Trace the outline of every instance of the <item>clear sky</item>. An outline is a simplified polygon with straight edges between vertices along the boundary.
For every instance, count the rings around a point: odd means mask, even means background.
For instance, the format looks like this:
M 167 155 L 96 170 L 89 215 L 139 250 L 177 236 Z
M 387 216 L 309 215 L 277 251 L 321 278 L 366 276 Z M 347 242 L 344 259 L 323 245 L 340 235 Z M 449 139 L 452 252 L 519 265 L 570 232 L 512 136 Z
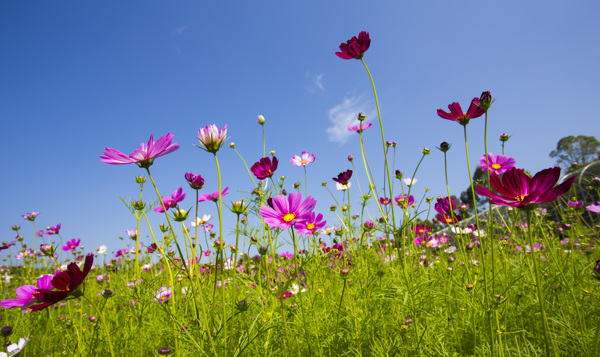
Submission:
M 600 48 L 598 44 L 600 3 L 596 1 L 315 1 L 5 1 L 0 2 L 0 126 L 6 146 L 0 184 L 4 204 L 0 205 L 1 241 L 13 240 L 12 225 L 20 225 L 28 243 L 32 238 L 32 225 L 20 215 L 38 210 L 37 229 L 62 223 L 62 239 L 80 238 L 89 252 L 101 243 L 118 250 L 126 230 L 135 226 L 135 221 L 118 197 L 136 197 L 139 193 L 133 177 L 144 172 L 135 165 L 113 166 L 99 161 L 105 145 L 129 154 L 153 133 L 156 139 L 170 131 L 182 148 L 156 160 L 151 169 L 163 197 L 183 186 L 188 195 L 182 207 L 193 206 L 192 192 L 184 180 L 184 172 L 200 173 L 207 179 L 203 194 L 217 190 L 216 169 L 211 155 L 194 147 L 198 129 L 209 124 L 228 125 L 230 138 L 250 165 L 262 156 L 262 133 L 255 116 L 266 116 L 267 150 L 276 150 L 280 163 L 276 176 L 287 175 L 288 191 L 295 180 L 304 184 L 304 170 L 289 164 L 289 158 L 305 150 L 315 154 L 317 160 L 307 167 L 310 193 L 318 200 L 316 211 L 326 213 L 333 200 L 320 184 L 326 180 L 338 199 L 331 177 L 351 167 L 346 155 L 360 156 L 358 136 L 344 130 L 360 110 L 376 124 L 364 134 L 366 151 L 381 186 L 382 157 L 381 138 L 370 81 L 360 61 L 339 59 L 335 54 L 340 43 L 364 30 L 370 32 L 371 46 L 365 56 L 377 86 L 386 139 L 398 142 L 395 167 L 411 176 L 425 147 L 433 149 L 418 171 L 414 193 L 419 199 L 427 187 L 431 197 L 445 194 L 443 154 L 435 149 L 443 140 L 453 144 L 448 154 L 451 192 L 458 195 L 468 184 L 462 126 L 438 117 L 435 110 L 458 100 L 465 110 L 470 100 L 486 89 L 497 99 L 490 111 L 488 130 L 490 152 L 500 153 L 499 134 L 508 132 L 507 155 L 516 158 L 518 167 L 534 172 L 554 165 L 548 155 L 562 136 L 583 134 L 600 137 L 597 112 L 600 96 Z M 252 184 L 240 159 L 227 145 L 219 154 L 225 186 L 231 187 L 226 202 L 245 197 Z M 468 125 L 472 169 L 483 154 L 484 119 L 479 117 Z M 364 190 L 366 180 L 360 159 L 354 161 Z M 202 203 L 200 212 L 216 215 L 213 203 Z M 154 227 L 164 220 L 158 213 L 150 213 Z M 358 192 L 353 178 L 353 206 L 358 207 Z M 232 228 L 233 214 L 226 213 L 227 232 Z M 156 197 L 147 185 L 146 197 Z

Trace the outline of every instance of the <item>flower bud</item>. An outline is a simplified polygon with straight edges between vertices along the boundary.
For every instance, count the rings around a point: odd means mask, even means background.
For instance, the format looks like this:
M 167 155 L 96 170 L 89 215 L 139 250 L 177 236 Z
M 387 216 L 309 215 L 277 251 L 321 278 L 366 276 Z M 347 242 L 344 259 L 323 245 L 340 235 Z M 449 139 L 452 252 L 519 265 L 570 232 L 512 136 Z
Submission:
M 466 212 L 469 208 L 469 206 L 467 204 L 463 203 L 462 202 L 459 206 L 459 210 L 462 212 Z
M 16 225 L 12 227 L 12 230 L 17 231 L 20 229 L 20 226 Z
M 266 120 L 263 115 L 258 115 L 257 117 L 257 121 L 260 125 L 264 125 L 266 121 Z
M 392 143 L 392 147 L 396 147 L 397 146 L 397 142 L 393 141 Z
M 107 299 L 112 297 L 116 294 L 115 293 L 107 288 L 104 288 L 106 289 L 102 292 L 102 296 Z
M 344 205 L 344 206 L 341 207 L 341 211 L 344 212 L 348 210 L 349 208 L 349 207 Z
M 344 278 L 346 278 L 350 273 L 349 269 L 344 268 L 340 270 L 340 275 Z
M 259 242 L 257 238 L 255 236 L 251 236 L 253 237 L 250 237 L 250 240 L 252 244 L 257 244 Z
M 286 196 L 287 194 L 287 190 L 283 189 L 281 192 L 282 195 Z
M 433 199 L 432 197 L 428 197 L 425 199 L 427 203 L 431 203 Z
M 272 150 L 268 153 L 271 155 L 275 155 L 276 153 L 276 151 Z
M 386 141 L 386 143 L 385 143 L 387 147 L 391 147 L 392 146 L 392 142 L 390 141 Z
M 237 302 L 236 307 L 240 312 L 243 312 L 248 310 L 249 306 L 248 302 L 245 300 L 241 300 Z
M 232 142 L 229 144 L 230 148 L 233 148 L 231 149 L 235 148 L 235 144 L 236 143 Z
M 161 355 L 167 355 L 171 353 L 171 349 L 167 347 L 162 347 L 158 349 L 158 354 Z
M 403 176 L 403 174 L 400 170 L 396 170 L 395 172 L 395 176 L 397 179 L 401 179 Z
M 287 178 L 285 176 L 281 176 L 280 179 L 282 181 L 283 181 Z
M 0 328 L 0 332 L 5 338 L 9 336 L 13 333 L 13 328 L 10 326 L 6 326 L 1 329 Z
M 444 141 L 444 142 L 441 143 L 439 148 L 437 148 L 443 152 L 447 152 L 450 148 L 450 144 Z
M 143 211 L 145 207 L 145 203 L 142 201 L 132 201 L 131 204 L 133 208 L 139 211 Z
M 484 91 L 481 95 L 479 105 L 480 108 L 487 112 L 487 111 L 491 106 L 493 102 L 493 100 L 490 91 Z
M 422 152 L 424 155 L 429 155 L 431 153 L 430 149 L 426 148 L 424 148 L 423 147 Z
M 237 251 L 237 247 L 233 244 L 231 244 L 230 243 L 229 248 L 232 253 L 235 253 Z
M 469 284 L 465 286 L 466 290 L 470 291 L 474 289 L 474 285 L 473 284 Z
M 188 219 L 188 212 L 183 209 L 179 209 L 174 211 L 174 220 L 178 222 L 182 222 Z
M 143 176 L 136 176 L 135 178 L 135 182 L 139 184 L 144 184 L 146 182 L 146 178 Z
M 169 230 L 169 227 L 163 224 L 160 224 L 159 229 L 160 227 L 161 232 L 165 233 L 166 232 Z
M 337 208 L 337 206 L 333 205 L 331 206 L 330 207 L 330 211 L 335 211 Z
M 353 220 L 357 220 L 355 219 L 359 218 L 360 215 L 358 214 L 354 214 L 352 217 Z
M 294 183 L 293 188 L 295 189 L 299 189 L 301 185 L 299 184 L 301 183 L 298 182 Z
M 265 244 L 261 244 L 258 249 L 259 254 L 262 256 L 263 256 L 267 253 L 268 249 L 267 245 Z
M 41 244 L 40 246 L 40 250 L 43 254 L 47 256 L 51 256 L 53 255 L 55 250 L 53 246 L 50 244 Z
M 499 138 L 500 138 L 500 141 L 505 142 L 509 140 L 510 136 L 508 134 L 504 133 L 502 134 L 501 134 Z
M 348 161 L 352 162 L 354 159 L 355 158 L 351 155 L 348 155 Z
M 365 231 L 369 231 L 375 228 L 375 223 L 369 220 L 368 220 L 363 223 L 363 230 Z
M 364 115 L 362 114 L 364 113 L 360 112 L 357 117 L 358 120 L 361 121 L 367 120 L 365 119 L 368 118 Z
M 231 211 L 236 214 L 240 215 L 245 213 L 247 209 L 247 207 L 243 200 L 239 200 L 239 201 L 232 202 L 231 207 Z

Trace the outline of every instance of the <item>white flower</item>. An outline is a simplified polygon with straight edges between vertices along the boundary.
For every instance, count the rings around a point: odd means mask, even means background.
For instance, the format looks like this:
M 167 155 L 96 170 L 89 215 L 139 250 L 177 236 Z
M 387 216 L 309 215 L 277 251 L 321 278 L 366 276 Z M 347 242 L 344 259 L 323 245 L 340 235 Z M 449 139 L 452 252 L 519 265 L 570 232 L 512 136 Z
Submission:
M 100 254 L 106 254 L 107 250 L 107 246 L 105 245 L 100 245 L 96 250 L 97 253 Z
M 406 185 L 410 187 L 418 182 L 418 179 L 416 178 L 413 179 L 409 178 L 404 178 L 403 181 Z
M 3 352 L 0 353 L 0 357 L 2 357 L 6 356 L 11 357 L 15 355 L 20 352 L 28 341 L 28 337 L 26 338 L 20 338 L 18 342 L 19 343 L 9 345 L 6 349 L 8 353 L 9 354 L 7 354 Z
M 303 292 L 302 293 L 307 291 L 307 289 L 303 288 L 300 291 L 299 285 L 294 283 L 290 287 L 290 292 L 295 295 L 296 294 L 299 292 Z
M 346 191 L 347 189 L 351 187 L 351 183 L 349 182 L 345 185 L 341 184 L 338 182 L 336 182 L 336 189 L 342 191 Z
M 472 229 L 467 227 L 468 228 L 455 227 L 451 226 L 453 227 L 450 227 L 451 231 L 455 234 L 469 234 L 473 233 L 473 231 Z
M 193 227 L 202 226 L 211 220 L 212 216 L 210 215 L 205 214 L 201 217 L 203 218 L 197 217 L 196 217 L 195 221 L 190 222 L 190 225 Z

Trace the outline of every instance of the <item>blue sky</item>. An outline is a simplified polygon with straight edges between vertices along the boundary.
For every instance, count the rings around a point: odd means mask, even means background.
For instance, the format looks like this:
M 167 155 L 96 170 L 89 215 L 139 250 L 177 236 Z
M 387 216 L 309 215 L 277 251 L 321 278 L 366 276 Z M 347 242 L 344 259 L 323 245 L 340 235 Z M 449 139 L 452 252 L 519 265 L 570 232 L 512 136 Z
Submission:
M 112 251 L 120 248 L 119 237 L 136 222 L 117 197 L 134 197 L 139 193 L 133 177 L 144 172 L 135 166 L 111 166 L 99 161 L 105 145 L 130 154 L 154 132 L 155 138 L 171 132 L 182 148 L 157 160 L 151 170 L 164 197 L 182 185 L 188 194 L 183 207 L 194 204 L 183 177 L 185 172 L 201 173 L 206 179 L 205 194 L 217 190 L 216 169 L 211 155 L 194 147 L 199 126 L 228 124 L 230 138 L 250 165 L 262 156 L 262 133 L 255 116 L 266 116 L 267 150 L 275 150 L 281 162 L 276 175 L 304 183 L 304 171 L 290 164 L 288 159 L 306 149 L 318 158 L 308 167 L 309 193 L 318 199 L 316 211 L 325 212 L 334 201 L 319 183 L 326 180 L 334 191 L 333 176 L 350 167 L 346 155 L 360 156 L 358 137 L 343 130 L 360 110 L 377 124 L 364 133 L 366 151 L 381 186 L 382 151 L 373 95 L 366 72 L 358 60 L 342 60 L 333 54 L 341 43 L 363 30 L 370 31 L 371 46 L 364 58 L 375 78 L 387 140 L 397 141 L 396 168 L 412 175 L 425 146 L 433 150 L 420 167 L 413 193 L 419 198 L 428 187 L 430 197 L 445 195 L 443 155 L 434 148 L 445 140 L 453 145 L 448 153 L 451 193 L 458 194 L 468 186 L 462 126 L 438 117 L 435 110 L 458 100 L 465 108 L 472 98 L 489 89 L 497 100 L 491 110 L 488 127 L 489 151 L 500 153 L 499 134 L 512 134 L 506 148 L 519 167 L 535 172 L 554 165 L 548 155 L 560 138 L 569 135 L 600 135 L 596 110 L 600 96 L 600 53 L 597 45 L 599 3 L 595 1 L 497 2 L 453 1 L 375 1 L 368 5 L 358 1 L 201 2 L 191 1 L 26 2 L 9 0 L 0 2 L 0 114 L 6 149 L 1 180 L 3 203 L 0 208 L 1 241 L 13 240 L 12 226 L 19 223 L 28 243 L 34 229 L 20 215 L 39 210 L 38 229 L 62 223 L 62 239 L 80 238 L 88 251 L 106 243 Z M 252 184 L 238 155 L 227 147 L 219 152 L 224 186 L 231 187 L 227 202 L 244 197 Z M 483 154 L 483 118 L 472 120 L 468 127 L 472 168 Z M 363 165 L 356 159 L 358 179 L 366 187 Z M 203 203 L 200 212 L 216 215 L 213 203 Z M 151 212 L 155 227 L 164 220 Z M 353 187 L 353 205 L 357 207 L 358 191 Z M 148 186 L 145 197 L 156 198 Z M 230 225 L 234 217 L 228 214 L 225 222 Z

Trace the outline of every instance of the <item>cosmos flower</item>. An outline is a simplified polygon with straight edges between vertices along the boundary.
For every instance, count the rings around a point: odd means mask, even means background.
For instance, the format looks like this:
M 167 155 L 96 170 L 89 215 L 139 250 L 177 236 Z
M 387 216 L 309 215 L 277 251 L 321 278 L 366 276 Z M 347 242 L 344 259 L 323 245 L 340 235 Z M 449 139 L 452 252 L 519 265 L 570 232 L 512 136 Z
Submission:
M 128 252 L 127 249 L 120 249 L 119 251 L 118 249 L 114 255 L 115 258 L 118 258 L 122 256 L 125 256 L 127 253 Z
M 380 197 L 379 200 L 380 204 L 385 205 L 389 205 L 391 202 L 390 198 L 384 197 Z
M 568 205 L 572 208 L 582 208 L 584 203 L 584 201 L 573 201 L 569 200 L 568 203 Z
M 200 194 L 198 201 L 199 202 L 208 201 L 213 200 L 211 201 L 217 202 L 219 197 L 219 193 L 220 192 L 216 191 L 210 194 Z M 228 187 L 226 187 L 221 193 L 221 195 L 222 197 L 227 195 Z
M 201 175 L 195 175 L 192 173 L 185 173 L 185 178 L 188 183 L 192 189 L 197 190 L 201 189 L 204 185 L 205 180 L 204 179 Z
M 514 167 L 516 162 L 514 158 L 509 158 L 503 155 L 499 155 L 495 156 L 491 153 L 488 153 L 487 158 L 487 164 L 489 164 L 489 169 L 490 173 L 494 173 L 499 175 Z M 482 167 L 483 172 L 488 172 L 488 167 L 486 164 L 486 157 L 485 155 L 480 158 L 480 164 Z
M 451 213 L 456 211 L 456 207 L 455 198 L 452 197 L 449 201 L 448 197 L 445 198 L 441 196 L 437 198 L 437 202 L 434 206 L 434 209 L 439 213 L 444 215 L 450 215 Z
M 107 246 L 105 245 L 101 245 L 97 247 L 96 252 L 99 254 L 106 254 L 107 250 Z
M 415 234 L 419 235 L 428 234 L 430 230 L 430 227 L 426 225 L 422 225 L 418 224 L 414 227 L 414 230 Z
M 348 190 L 351 186 L 351 182 L 349 182 L 346 184 L 341 184 L 338 182 L 336 182 L 336 189 L 341 191 L 345 191 Z
M 512 168 L 505 172 L 501 181 L 497 174 L 492 173 L 490 177 L 490 184 L 496 192 L 493 192 L 482 186 L 476 187 L 476 192 L 480 195 L 491 198 L 490 203 L 500 205 L 506 205 L 523 209 L 533 209 L 537 203 L 550 202 L 554 201 L 561 195 L 567 192 L 577 177 L 573 176 L 557 186 L 556 184 L 560 177 L 560 167 L 556 167 L 545 169 L 537 173 L 531 178 L 522 169 Z
M 403 180 L 404 184 L 410 187 L 418 182 L 418 179 L 416 178 L 404 178 Z
M 175 206 L 185 198 L 186 194 L 182 192 L 182 186 L 175 191 L 173 192 L 171 197 L 163 197 L 162 200 L 164 207 L 160 205 L 154 208 L 154 211 L 161 213 L 164 213 L 166 208 L 167 209 L 171 208 Z
M 272 207 L 265 205 L 261 206 L 259 213 L 263 218 L 265 223 L 274 228 L 288 229 L 298 222 L 310 219 L 312 210 L 313 210 L 316 204 L 316 200 L 310 196 L 303 201 L 302 200 L 302 193 L 290 193 L 287 197 L 284 195 L 279 195 L 272 199 Z
M 128 229 L 130 230 L 126 230 L 126 234 L 132 239 L 135 240 L 137 238 L 138 234 L 137 229 Z
M 415 199 L 413 195 L 408 196 L 407 194 L 400 194 L 400 195 L 394 198 L 396 205 L 401 206 L 399 207 L 405 208 L 411 206 L 415 203 Z
M 214 124 L 206 126 L 205 128 L 200 128 L 198 132 L 198 139 L 202 147 L 201 148 L 208 152 L 212 153 L 216 153 L 223 145 L 226 139 L 227 133 L 227 125 L 225 124 L 223 128 L 219 129 Z
M 22 218 L 31 221 L 35 221 L 36 218 L 39 213 L 39 212 L 32 211 L 32 212 L 27 213 L 26 215 L 22 215 Z
M 274 173 L 277 169 L 278 165 L 278 160 L 274 155 L 272 162 L 269 157 L 265 157 L 261 158 L 258 162 L 254 163 L 250 169 L 257 179 L 262 180 L 268 177 L 270 178 Z
M 196 216 L 196 220 L 191 222 L 190 225 L 193 227 L 202 226 L 211 220 L 212 216 L 207 214 L 205 214 L 201 217 L 203 218 L 197 217 Z
M 295 283 L 293 283 L 290 287 L 290 292 L 294 295 L 300 293 L 298 292 L 302 293 L 307 291 L 307 289 L 305 288 L 300 289 L 299 285 Z
M 173 144 L 171 143 L 174 136 L 169 133 L 161 137 L 155 142 L 153 140 L 153 135 L 152 133 L 147 144 L 142 143 L 140 149 L 136 149 L 129 156 L 117 150 L 111 148 L 105 147 L 104 155 L 99 156 L 103 159 L 100 161 L 110 164 L 117 165 L 130 164 L 134 163 L 143 168 L 149 168 L 153 163 L 154 159 L 172 152 L 180 148 L 178 143 Z
M 299 166 L 297 167 L 304 166 L 305 166 L 315 161 L 315 157 L 314 154 L 309 154 L 308 152 L 304 151 L 303 151 L 301 155 L 302 156 L 294 155 L 290 160 L 290 162 L 294 165 Z
M 5 299 L 0 302 L 0 306 L 1 306 L 7 309 L 9 308 L 20 307 L 24 312 L 33 304 L 39 300 L 34 297 L 37 289 L 52 289 L 51 281 L 53 277 L 52 275 L 46 275 L 37 280 L 37 287 L 32 285 L 24 285 L 19 287 L 15 290 L 15 294 L 17 297 L 17 299 Z
M 334 181 L 339 183 L 343 185 L 346 185 L 349 181 L 352 175 L 353 171 L 348 169 L 348 170 L 339 174 L 337 178 L 332 178 Z
M 371 40 L 369 36 L 369 33 L 365 31 L 360 31 L 358 38 L 355 36 L 350 39 L 345 43 L 341 43 L 339 47 L 341 51 L 334 54 L 343 59 L 361 59 L 366 51 L 369 49 Z
M 75 251 L 75 250 L 79 245 L 81 241 L 80 239 L 73 239 L 68 241 L 67 240 L 66 246 L 65 244 L 62 248 L 63 251 Z
M 59 234 L 60 229 L 61 227 L 61 223 L 60 223 L 53 227 L 47 227 L 46 230 L 45 234 L 49 236 L 51 236 L 49 235 Z
M 19 338 L 18 342 L 8 345 L 6 348 L 7 353 L 1 352 L 0 353 L 0 357 L 11 357 L 17 355 L 24 347 L 28 342 L 29 337 L 25 337 L 27 338 Z
M 358 125 L 352 126 L 348 126 L 348 131 L 354 131 L 358 133 L 363 133 L 361 132 L 371 127 L 372 125 L 372 123 L 366 123 L 362 122 Z
M 311 212 L 310 217 L 304 221 L 300 221 L 296 223 L 295 227 L 298 231 L 298 234 L 305 235 L 312 235 L 317 232 L 326 225 L 326 221 L 323 221 L 323 216 L 320 212 L 316 217 L 314 212 Z
M 441 117 L 449 120 L 456 121 L 462 125 L 467 125 L 470 119 L 479 117 L 485 114 L 485 110 L 479 107 L 479 98 L 475 97 L 472 100 L 468 110 L 465 114 L 463 111 L 459 103 L 454 102 L 448 106 L 450 111 L 449 113 L 441 109 L 437 109 L 437 114 Z
M 600 202 L 598 202 L 598 205 L 593 205 L 593 204 L 586 207 L 587 210 L 592 212 L 599 213 L 600 215 Z
M 168 301 L 172 296 L 172 290 L 170 286 L 167 288 L 166 286 L 162 286 L 159 290 L 154 292 L 155 298 L 154 302 L 164 303 Z
M 85 260 L 83 272 L 77 264 L 73 262 L 68 265 L 66 270 L 62 271 L 55 275 L 50 282 L 54 290 L 39 288 L 33 296 L 44 303 L 41 304 L 35 304 L 30 306 L 31 311 L 38 311 L 46 308 L 71 296 L 77 297 L 82 295 L 83 293 L 80 288 L 92 267 L 93 263 L 93 254 L 87 254 Z

